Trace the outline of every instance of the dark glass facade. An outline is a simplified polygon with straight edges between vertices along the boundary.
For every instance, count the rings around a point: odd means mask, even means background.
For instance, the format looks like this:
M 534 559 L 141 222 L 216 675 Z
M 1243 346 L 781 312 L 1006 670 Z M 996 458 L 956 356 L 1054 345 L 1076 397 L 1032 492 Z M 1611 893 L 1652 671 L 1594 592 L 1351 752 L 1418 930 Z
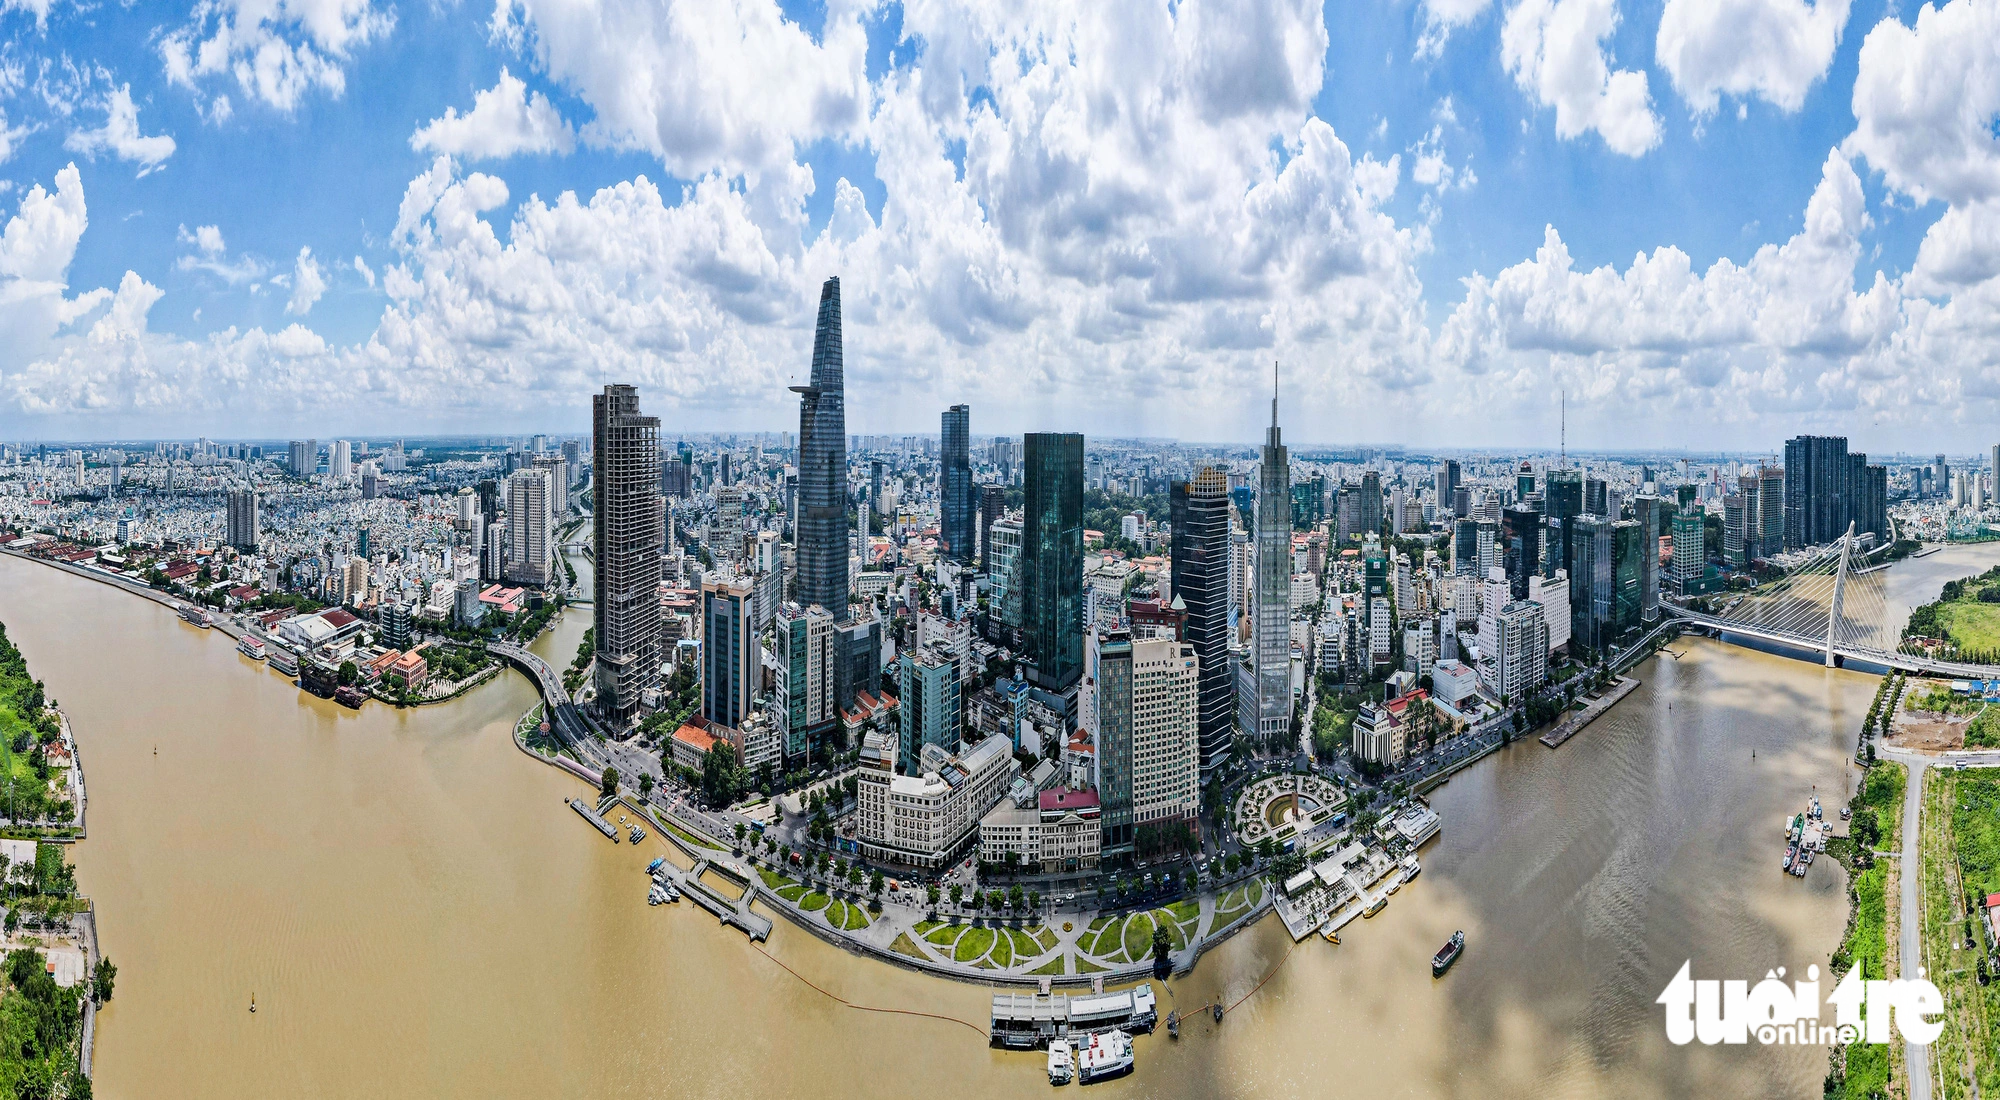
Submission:
M 1083 518 L 1084 438 L 1078 433 L 1032 433 L 1024 436 L 1025 508 L 1021 553 L 1023 651 L 1034 667 L 1032 683 L 1043 691 L 1060 694 L 1079 682 L 1082 671 L 1083 610 Z
M 609 385 L 593 400 L 593 531 L 596 556 L 593 598 L 595 653 L 594 675 L 599 712 L 611 723 L 624 725 L 637 715 L 643 693 L 657 683 L 662 660 L 660 642 L 662 616 L 659 592 L 662 576 L 661 554 L 665 535 L 663 502 L 655 473 L 659 450 L 659 419 L 640 415 L 637 390 L 631 385 Z
M 1197 655 L 1197 735 L 1199 774 L 1204 783 L 1229 757 L 1233 727 L 1233 689 L 1229 667 L 1229 508 L 1226 470 L 1212 466 L 1200 469 L 1192 482 L 1174 481 L 1170 487 L 1171 525 L 1171 592 L 1186 610 L 1185 638 Z
M 791 388 L 801 395 L 798 506 L 796 530 L 797 602 L 804 606 L 819 604 L 841 622 L 849 621 L 848 568 L 847 473 L 840 290 L 837 276 L 823 283 L 816 330 L 810 384 Z
M 975 551 L 975 509 L 973 485 L 969 456 L 969 406 L 960 404 L 943 412 L 941 431 L 940 535 L 950 558 L 961 563 L 973 562 Z

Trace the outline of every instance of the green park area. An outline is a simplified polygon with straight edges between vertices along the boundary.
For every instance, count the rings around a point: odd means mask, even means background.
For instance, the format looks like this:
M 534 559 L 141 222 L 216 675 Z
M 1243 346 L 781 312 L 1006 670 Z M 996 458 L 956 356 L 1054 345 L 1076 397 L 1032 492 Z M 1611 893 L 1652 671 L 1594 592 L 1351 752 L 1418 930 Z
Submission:
M 1945 1029 L 1931 1048 L 1938 1097 L 1947 1100 L 1993 1095 L 2000 1090 L 2000 985 L 1990 971 L 1994 946 L 1984 922 L 1983 898 L 2000 890 L 2000 771 L 1981 769 L 1965 771 L 1933 769 L 1926 781 L 1922 843 L 1923 963 L 1945 999 Z
M 1975 663 L 2000 663 L 2000 565 L 1982 574 L 1944 583 L 1938 600 L 1914 609 L 1904 632 L 1906 638 L 1918 637 L 1941 639 L 1949 643 L 1949 657 Z

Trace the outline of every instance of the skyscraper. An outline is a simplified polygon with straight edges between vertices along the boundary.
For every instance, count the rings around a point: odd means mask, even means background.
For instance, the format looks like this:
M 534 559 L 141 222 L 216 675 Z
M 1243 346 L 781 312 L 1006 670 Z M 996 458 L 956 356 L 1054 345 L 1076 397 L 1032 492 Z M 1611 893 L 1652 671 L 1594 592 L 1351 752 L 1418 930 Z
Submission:
M 1068 714 L 1074 715 L 1073 689 L 1081 677 L 1083 641 L 1083 507 L 1084 439 L 1080 433 L 1030 433 L 1024 438 L 1025 508 L 1020 556 L 1023 653 L 1033 667 L 1029 678 L 1034 687 L 1052 698 L 1068 694 Z
M 973 561 L 975 549 L 974 497 L 971 467 L 969 461 L 969 406 L 962 404 L 951 407 L 942 415 L 941 458 L 940 533 L 949 557 L 963 563 Z
M 663 506 L 655 475 L 659 428 L 658 418 L 640 415 L 636 388 L 629 385 L 608 385 L 593 400 L 593 524 L 596 555 L 593 600 L 596 687 L 599 711 L 611 722 L 622 724 L 636 716 L 644 692 L 656 685 L 661 661 L 661 553 L 665 535 Z
M 798 512 L 796 522 L 797 602 L 809 606 L 817 603 L 843 624 L 851 618 L 848 601 L 848 571 L 847 474 L 842 341 L 839 278 L 834 276 L 823 283 L 809 384 L 791 388 L 801 395 Z
M 753 590 L 746 580 L 725 576 L 704 579 L 702 586 L 702 714 L 710 723 L 738 729 L 751 714 L 759 666 L 760 646 L 751 622 Z
M 1171 546 L 1171 593 L 1186 612 L 1186 638 L 1198 659 L 1198 734 L 1200 779 L 1205 783 L 1228 759 L 1233 733 L 1233 687 L 1229 673 L 1229 549 L 1230 529 L 1227 472 L 1220 466 L 1203 466 L 1191 482 L 1174 481 L 1170 487 Z
M 1246 734 L 1266 742 L 1289 729 L 1292 706 L 1290 683 L 1290 550 L 1289 461 L 1277 421 L 1277 399 L 1273 397 L 1272 420 L 1262 452 L 1255 515 L 1255 572 L 1250 656 L 1238 678 L 1238 722 Z M 1380 496 L 1378 479 L 1370 486 L 1371 473 L 1363 478 L 1364 531 L 1372 534 L 1379 529 Z M 1376 514 L 1376 523 L 1369 527 L 1365 513 L 1372 498 Z
M 548 583 L 551 560 L 549 533 L 549 503 L 552 493 L 547 470 L 535 468 L 518 470 L 508 478 L 508 538 L 505 569 L 505 578 L 516 583 L 539 587 Z
M 227 538 L 228 544 L 246 552 L 255 552 L 258 547 L 259 506 L 257 490 L 248 486 L 229 490 L 227 501 Z
M 817 605 L 803 608 L 792 602 L 776 614 L 774 638 L 776 662 L 775 688 L 769 713 L 780 734 L 786 770 L 802 769 L 823 750 L 838 717 L 834 702 L 834 673 L 837 650 L 832 617 Z
M 1888 534 L 1886 507 L 1886 467 L 1868 465 L 1865 454 L 1848 451 L 1846 437 L 1798 436 L 1786 442 L 1783 477 L 1784 546 L 1789 549 L 1821 545 L 1842 537 L 1851 523 L 1857 534 L 1872 533 L 1884 539 Z
M 352 476 L 351 443 L 346 440 L 333 440 L 329 446 L 329 473 L 335 480 L 344 482 Z
M 1000 485 L 987 485 L 982 487 L 979 510 L 979 537 L 980 571 L 990 573 L 992 569 L 991 529 L 993 524 L 1001 518 L 1004 513 L 1005 490 Z
M 1121 630 L 1112 633 L 1097 646 L 1096 670 L 1096 705 L 1098 768 L 1098 785 L 1102 811 L 1102 848 L 1105 859 L 1130 856 L 1133 850 L 1132 771 L 1133 712 L 1132 708 L 1133 645 L 1129 632 Z

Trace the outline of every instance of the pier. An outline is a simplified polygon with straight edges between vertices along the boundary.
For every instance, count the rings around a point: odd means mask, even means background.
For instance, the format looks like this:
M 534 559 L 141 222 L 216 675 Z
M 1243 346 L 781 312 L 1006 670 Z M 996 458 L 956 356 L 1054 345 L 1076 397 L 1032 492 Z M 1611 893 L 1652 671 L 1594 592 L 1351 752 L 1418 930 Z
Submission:
M 572 798 L 567 800 L 572 809 L 588 821 L 601 832 L 615 843 L 620 839 L 617 830 L 597 812 L 591 809 L 579 799 Z
M 1634 678 L 1621 676 L 1613 687 L 1576 714 L 1566 719 L 1553 730 L 1539 738 L 1542 745 L 1556 749 L 1638 687 L 1640 682 Z
M 752 909 L 762 887 L 755 873 L 715 859 L 714 853 L 688 844 L 656 820 L 657 834 L 693 863 L 687 871 L 667 862 L 658 871 L 697 904 L 717 917 L 723 924 L 739 928 L 754 942 L 766 942 L 773 928 L 773 921 Z M 703 874 L 711 869 L 743 884 L 743 893 L 736 900 L 725 897 L 700 880 Z M 621 797 L 617 800 L 645 819 L 649 817 L 627 799 Z

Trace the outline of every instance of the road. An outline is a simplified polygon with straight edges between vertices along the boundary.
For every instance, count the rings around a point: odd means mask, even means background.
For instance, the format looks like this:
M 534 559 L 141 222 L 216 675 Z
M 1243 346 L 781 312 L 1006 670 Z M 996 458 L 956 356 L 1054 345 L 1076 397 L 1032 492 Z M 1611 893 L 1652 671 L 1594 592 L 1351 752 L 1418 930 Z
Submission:
M 1899 862 L 1901 909 L 1900 918 L 1899 977 L 1912 977 L 1921 959 L 1920 823 L 1924 772 L 1932 762 L 1929 756 L 1898 750 L 1887 750 L 1880 755 L 1907 766 L 1902 832 L 1903 847 Z M 1931 1100 L 1933 1083 L 1928 1058 L 1928 1047 L 1905 1042 L 1906 1065 L 1911 1088 L 1909 1100 Z M 1959 754 L 1976 757 L 1982 754 Z

